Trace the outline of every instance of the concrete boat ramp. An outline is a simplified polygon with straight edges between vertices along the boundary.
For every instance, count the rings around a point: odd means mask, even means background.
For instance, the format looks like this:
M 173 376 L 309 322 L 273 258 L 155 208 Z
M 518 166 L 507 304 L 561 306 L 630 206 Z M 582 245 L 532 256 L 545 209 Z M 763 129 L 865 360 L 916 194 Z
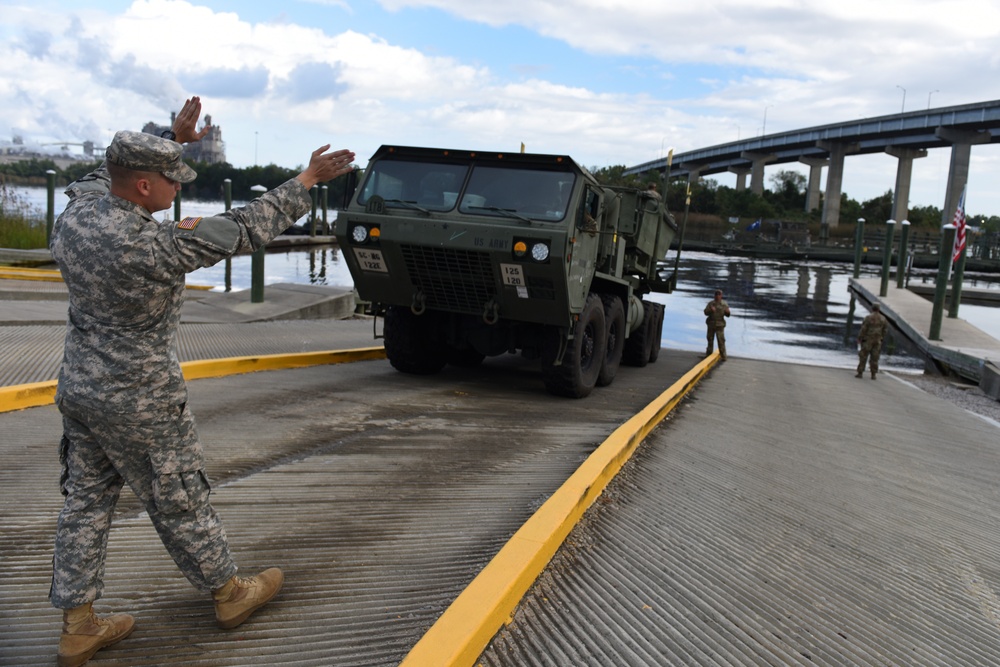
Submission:
M 216 630 L 210 604 L 179 575 L 133 497 L 125 492 L 112 531 L 102 611 L 125 611 L 138 619 L 133 636 L 93 658 L 92 666 L 182 665 L 985 665 L 996 664 L 1000 627 L 1000 426 L 918 389 L 903 376 L 855 379 L 854 371 L 665 351 L 654 365 L 623 369 L 613 384 L 578 402 L 545 395 L 537 366 L 516 357 L 491 359 L 478 369 L 449 368 L 434 377 L 404 376 L 369 351 L 362 361 L 191 380 L 190 399 L 208 456 L 216 503 L 244 572 L 273 565 L 284 567 L 287 582 L 280 596 L 236 631 Z M 53 665 L 61 619 L 46 601 L 54 526 L 59 509 L 57 445 L 61 430 L 57 409 L 46 405 L 0 413 L 0 665 Z M 292 321 L 192 323 L 181 326 L 183 360 L 377 347 L 369 319 L 301 319 Z M 37 384 L 53 377 L 63 327 L 25 316 L 0 327 L 0 374 Z M 11 319 L 18 307 L 10 298 L 0 313 Z

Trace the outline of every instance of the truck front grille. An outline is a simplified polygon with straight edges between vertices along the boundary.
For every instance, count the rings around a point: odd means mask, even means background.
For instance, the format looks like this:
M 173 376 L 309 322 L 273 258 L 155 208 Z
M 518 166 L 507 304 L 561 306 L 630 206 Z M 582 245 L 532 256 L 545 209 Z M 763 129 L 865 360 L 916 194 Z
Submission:
M 477 315 L 482 313 L 484 305 L 495 296 L 495 283 L 488 253 L 456 249 L 449 249 L 405 244 L 400 247 L 411 281 L 425 294 L 427 307 L 431 308 Z

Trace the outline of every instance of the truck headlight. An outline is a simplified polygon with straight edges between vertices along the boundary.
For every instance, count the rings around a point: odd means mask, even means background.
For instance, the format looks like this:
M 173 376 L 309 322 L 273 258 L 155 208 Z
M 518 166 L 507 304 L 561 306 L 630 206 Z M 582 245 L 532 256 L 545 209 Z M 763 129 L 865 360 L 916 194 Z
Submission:
M 357 225 L 352 228 L 351 233 L 351 237 L 354 242 L 360 244 L 365 242 L 368 238 L 368 232 L 367 228 L 363 225 Z
M 540 262 L 546 261 L 549 257 L 549 248 L 545 243 L 539 242 L 533 245 L 531 249 L 531 255 L 534 260 Z

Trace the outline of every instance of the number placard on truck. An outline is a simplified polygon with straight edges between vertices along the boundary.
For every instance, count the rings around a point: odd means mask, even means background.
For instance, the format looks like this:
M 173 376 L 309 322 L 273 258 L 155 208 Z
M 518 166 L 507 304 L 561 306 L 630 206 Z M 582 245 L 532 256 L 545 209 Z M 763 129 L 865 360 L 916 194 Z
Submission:
M 355 248 L 354 252 L 360 266 L 363 270 L 387 273 L 388 269 L 382 255 L 381 250 L 371 249 Z
M 521 265 L 501 263 L 500 266 L 505 284 L 515 286 L 524 286 L 525 283 Z

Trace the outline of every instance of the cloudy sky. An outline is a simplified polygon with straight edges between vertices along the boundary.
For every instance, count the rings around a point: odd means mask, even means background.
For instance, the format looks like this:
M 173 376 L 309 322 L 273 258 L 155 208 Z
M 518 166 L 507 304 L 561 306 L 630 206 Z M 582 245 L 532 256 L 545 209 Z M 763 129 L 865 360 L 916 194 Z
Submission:
M 198 94 L 224 136 L 228 160 L 236 166 L 273 163 L 290 168 L 306 163 L 310 151 L 323 143 L 354 149 L 362 166 L 381 143 L 517 151 L 523 141 L 529 152 L 569 154 L 586 166 L 633 165 L 667 155 L 748 137 L 885 114 L 1000 99 L 1000 5 L 993 0 L 713 0 L 698 2 L 667 0 L 213 0 L 0 0 L 0 143 L 18 133 L 29 143 L 93 141 L 103 147 L 116 129 L 139 129 L 150 119 L 165 124 L 187 95 Z M 1000 214 L 1000 145 L 974 146 L 967 199 L 969 213 Z M 844 191 L 861 202 L 894 187 L 896 159 L 880 155 L 847 158 Z M 911 205 L 943 205 L 950 150 L 937 149 L 915 163 Z M 720 184 L 735 185 L 735 175 L 717 175 Z

